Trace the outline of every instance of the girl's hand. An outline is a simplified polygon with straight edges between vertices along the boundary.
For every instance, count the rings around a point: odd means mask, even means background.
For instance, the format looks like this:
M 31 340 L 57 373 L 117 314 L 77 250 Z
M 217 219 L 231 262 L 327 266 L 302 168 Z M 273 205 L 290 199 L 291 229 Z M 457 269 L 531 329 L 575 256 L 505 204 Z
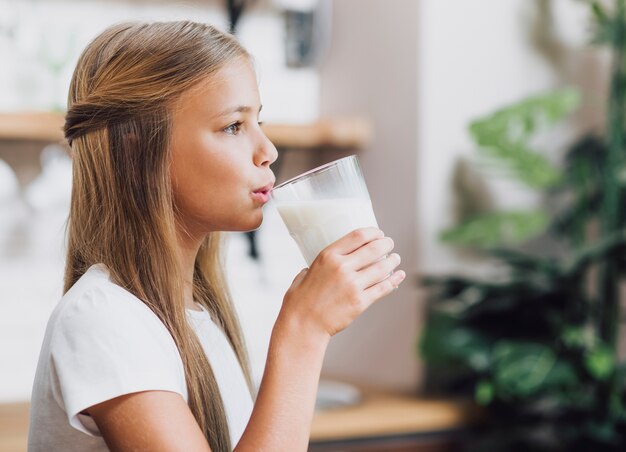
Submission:
M 400 262 L 398 254 L 389 254 L 393 248 L 393 241 L 376 228 L 363 228 L 350 233 L 324 249 L 309 267 L 298 274 L 285 295 L 282 307 L 271 336 L 264 373 L 252 415 L 236 451 L 279 450 L 307 450 L 318 385 L 325 353 L 330 337 L 345 328 L 375 301 L 390 293 L 405 277 L 404 271 L 393 272 Z
M 279 319 L 285 321 L 294 321 L 302 331 L 329 337 L 344 329 L 373 303 L 392 292 L 405 278 L 405 271 L 394 271 L 401 261 L 399 254 L 389 254 L 394 248 L 393 240 L 385 236 L 381 230 L 372 227 L 355 230 L 322 250 L 310 267 L 302 271 L 297 275 L 285 296 Z

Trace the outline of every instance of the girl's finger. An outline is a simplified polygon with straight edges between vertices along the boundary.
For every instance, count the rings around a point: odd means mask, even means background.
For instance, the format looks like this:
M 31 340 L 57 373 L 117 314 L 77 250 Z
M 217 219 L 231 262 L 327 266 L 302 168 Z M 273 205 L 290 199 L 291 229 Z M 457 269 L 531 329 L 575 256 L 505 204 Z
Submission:
M 292 284 L 299 283 L 306 275 L 309 269 L 307 268 L 305 268 L 299 272 L 294 279 L 292 283 Z
M 376 284 L 389 277 L 396 267 L 401 263 L 401 259 L 399 255 L 395 253 L 393 253 L 357 273 L 358 277 L 358 282 L 360 286 L 366 289 Z
M 364 302 L 367 307 L 382 298 L 388 295 L 396 289 L 406 277 L 406 273 L 401 270 L 394 272 L 390 277 L 370 287 L 364 291 Z
M 372 241 L 383 237 L 384 233 L 380 229 L 373 227 L 366 228 L 357 229 L 351 232 L 330 245 L 324 250 L 321 252 L 334 252 L 343 255 L 350 254 L 364 245 Z
M 388 237 L 384 237 L 370 242 L 346 256 L 348 264 L 357 271 L 364 269 L 376 262 L 384 259 L 394 248 L 394 243 L 392 239 Z

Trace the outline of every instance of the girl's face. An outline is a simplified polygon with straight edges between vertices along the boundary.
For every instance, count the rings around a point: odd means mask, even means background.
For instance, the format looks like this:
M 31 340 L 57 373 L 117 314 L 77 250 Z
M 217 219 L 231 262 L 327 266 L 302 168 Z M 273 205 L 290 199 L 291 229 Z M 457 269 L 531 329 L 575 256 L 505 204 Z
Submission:
M 260 227 L 263 218 L 262 209 L 275 178 L 270 166 L 277 158 L 277 150 L 265 135 L 258 122 L 261 106 L 255 73 L 249 61 L 244 57 L 228 63 L 194 87 L 183 94 L 173 112 L 170 173 L 179 220 L 193 238 L 199 238 L 211 231 L 245 231 Z

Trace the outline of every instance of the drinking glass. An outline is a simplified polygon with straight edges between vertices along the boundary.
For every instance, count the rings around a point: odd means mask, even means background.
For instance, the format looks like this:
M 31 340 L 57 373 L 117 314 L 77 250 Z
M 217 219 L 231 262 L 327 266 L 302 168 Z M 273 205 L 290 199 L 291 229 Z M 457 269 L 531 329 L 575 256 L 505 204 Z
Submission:
M 365 181 L 356 155 L 352 155 L 310 170 L 275 187 L 271 193 L 271 198 L 275 205 L 290 234 L 297 244 L 308 266 L 310 266 L 321 250 L 353 230 L 368 226 L 378 227 Z

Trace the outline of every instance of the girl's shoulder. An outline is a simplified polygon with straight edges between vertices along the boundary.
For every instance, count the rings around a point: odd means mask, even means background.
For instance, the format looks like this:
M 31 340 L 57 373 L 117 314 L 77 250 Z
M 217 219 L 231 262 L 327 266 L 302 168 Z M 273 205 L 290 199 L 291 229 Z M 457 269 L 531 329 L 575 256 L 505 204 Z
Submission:
M 81 342 L 95 342 L 110 347 L 114 345 L 120 348 L 126 347 L 130 343 L 137 343 L 151 342 L 155 349 L 169 348 L 173 355 L 178 355 L 172 336 L 158 317 L 149 307 L 130 292 L 113 282 L 106 267 L 100 263 L 89 268 L 62 298 L 49 319 L 50 340 L 52 349 L 61 344 L 64 348 L 69 344 Z
M 97 426 L 88 418 L 81 414 L 86 409 L 105 400 L 134 392 L 153 390 L 163 390 L 179 393 L 187 401 L 187 396 L 183 364 L 172 336 L 156 315 L 140 300 L 129 292 L 112 282 L 105 266 L 97 265 L 90 268 L 62 298 L 50 317 L 42 346 L 34 385 L 32 400 L 38 411 L 38 416 L 46 416 L 51 407 L 62 407 L 72 427 L 90 435 L 98 435 Z
M 134 320 L 142 320 L 148 322 L 160 321 L 156 315 L 140 300 L 134 295 L 111 280 L 107 267 L 103 264 L 95 264 L 88 269 L 66 293 L 61 299 L 54 311 L 51 319 L 60 322 L 68 322 L 74 319 L 83 322 L 89 319 L 97 321 L 112 317 L 117 321 L 129 317 Z

